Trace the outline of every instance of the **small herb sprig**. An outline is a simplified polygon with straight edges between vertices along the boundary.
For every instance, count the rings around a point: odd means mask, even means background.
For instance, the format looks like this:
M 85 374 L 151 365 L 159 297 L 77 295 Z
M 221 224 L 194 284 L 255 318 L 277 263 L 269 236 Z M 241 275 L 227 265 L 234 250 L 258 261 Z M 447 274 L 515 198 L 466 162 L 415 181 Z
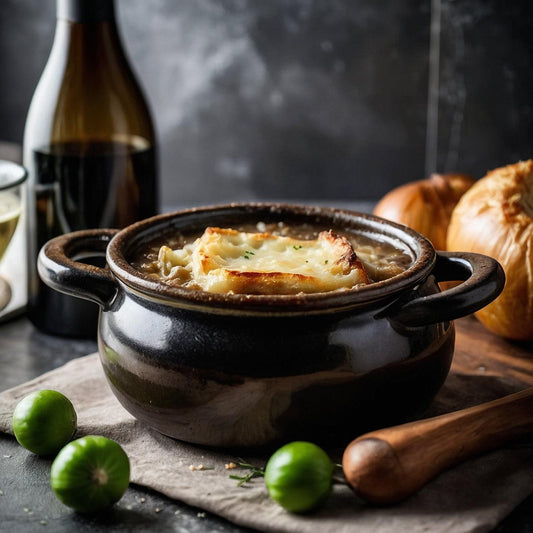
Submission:
M 255 255 L 255 252 L 247 250 L 246 250 L 243 257 L 248 260 L 250 259 L 250 256 Z
M 241 487 L 246 483 L 250 482 L 251 480 L 255 478 L 264 476 L 264 470 L 257 467 L 248 463 L 242 462 L 238 462 L 237 465 L 242 468 L 246 468 L 249 470 L 246 474 L 242 476 L 236 475 L 230 475 L 229 478 L 233 479 L 238 481 L 237 486 Z

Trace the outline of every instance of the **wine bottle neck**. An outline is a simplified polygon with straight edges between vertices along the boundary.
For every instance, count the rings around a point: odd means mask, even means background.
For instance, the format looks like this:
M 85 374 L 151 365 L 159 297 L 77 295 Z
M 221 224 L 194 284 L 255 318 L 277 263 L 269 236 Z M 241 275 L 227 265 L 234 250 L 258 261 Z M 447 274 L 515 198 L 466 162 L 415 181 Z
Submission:
M 87 23 L 114 20 L 115 16 L 114 7 L 114 0 L 57 0 L 57 18 L 61 20 L 66 20 L 77 23 Z

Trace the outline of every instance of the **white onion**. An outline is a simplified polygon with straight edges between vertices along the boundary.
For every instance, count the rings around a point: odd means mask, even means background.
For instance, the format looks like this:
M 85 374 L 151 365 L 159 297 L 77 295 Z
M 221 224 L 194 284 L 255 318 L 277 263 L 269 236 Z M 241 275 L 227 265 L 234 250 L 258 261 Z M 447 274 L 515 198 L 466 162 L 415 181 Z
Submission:
M 533 340 L 533 160 L 528 160 L 493 170 L 480 180 L 461 198 L 453 212 L 448 229 L 447 248 L 451 251 L 471 251 L 491 256 L 500 262 L 506 274 L 506 284 L 502 293 L 496 300 L 475 314 L 486 328 L 503 337 L 518 340 Z

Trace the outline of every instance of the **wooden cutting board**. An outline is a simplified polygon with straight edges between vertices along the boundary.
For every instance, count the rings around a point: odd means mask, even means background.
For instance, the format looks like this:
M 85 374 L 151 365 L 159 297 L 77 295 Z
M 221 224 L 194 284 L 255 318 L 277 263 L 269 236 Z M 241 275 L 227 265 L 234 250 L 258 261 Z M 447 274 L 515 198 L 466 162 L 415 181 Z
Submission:
M 528 343 L 509 341 L 491 333 L 472 315 L 455 321 L 456 329 L 456 346 L 452 368 L 452 372 L 474 375 L 504 377 L 513 382 L 518 386 L 522 385 L 533 386 L 533 342 Z

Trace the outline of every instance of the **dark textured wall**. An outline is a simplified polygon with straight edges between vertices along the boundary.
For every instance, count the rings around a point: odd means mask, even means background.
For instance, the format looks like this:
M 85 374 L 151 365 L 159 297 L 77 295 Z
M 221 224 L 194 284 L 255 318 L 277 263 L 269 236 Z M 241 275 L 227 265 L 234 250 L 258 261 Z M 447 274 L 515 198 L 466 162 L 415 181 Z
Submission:
M 161 144 L 163 202 L 180 204 L 264 198 L 297 198 L 322 201 L 378 198 L 394 185 L 423 177 L 426 171 L 468 171 L 479 177 L 488 168 L 530 156 L 533 118 L 532 32 L 533 24 L 530 2 L 424 0 L 267 0 L 118 0 L 119 16 L 125 45 L 151 104 Z M 21 141 L 26 109 L 52 43 L 55 5 L 53 0 L 4 0 L 0 6 L 0 54 L 4 81 L 0 87 L 0 140 Z M 425 161 L 432 5 L 440 8 L 440 52 L 438 96 L 429 126 L 434 129 L 429 149 L 436 156 Z
M 473 0 L 465 2 L 445 0 L 442 5 L 438 156 L 438 168 L 444 171 L 459 169 L 480 176 L 487 170 L 509 163 L 533 157 L 533 1 Z

